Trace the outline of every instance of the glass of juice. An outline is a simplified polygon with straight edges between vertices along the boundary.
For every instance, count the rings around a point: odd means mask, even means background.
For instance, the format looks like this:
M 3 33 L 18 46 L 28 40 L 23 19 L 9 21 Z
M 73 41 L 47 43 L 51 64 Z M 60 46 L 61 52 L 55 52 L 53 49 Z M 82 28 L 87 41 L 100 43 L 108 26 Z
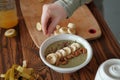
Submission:
M 18 24 L 18 18 L 16 8 L 15 1 L 13 0 L 0 0 L 0 28 L 5 28 L 5 29 L 14 27 L 15 26 Z

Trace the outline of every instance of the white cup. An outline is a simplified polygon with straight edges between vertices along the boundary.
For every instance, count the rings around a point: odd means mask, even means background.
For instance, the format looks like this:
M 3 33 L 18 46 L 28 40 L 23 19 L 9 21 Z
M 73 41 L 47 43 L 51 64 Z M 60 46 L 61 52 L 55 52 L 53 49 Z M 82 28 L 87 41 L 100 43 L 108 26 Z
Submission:
M 120 59 L 111 59 L 107 60 L 101 64 L 96 74 L 95 79 L 96 80 L 120 80 Z

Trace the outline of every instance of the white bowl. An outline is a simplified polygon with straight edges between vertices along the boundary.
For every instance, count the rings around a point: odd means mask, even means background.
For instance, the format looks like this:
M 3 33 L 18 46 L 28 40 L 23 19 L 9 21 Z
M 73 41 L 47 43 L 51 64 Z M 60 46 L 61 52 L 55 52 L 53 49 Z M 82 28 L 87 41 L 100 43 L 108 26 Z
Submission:
M 56 71 L 56 72 L 65 73 L 71 73 L 76 71 L 82 68 L 87 65 L 90 61 L 92 57 L 93 53 L 92 54 L 92 49 L 90 45 L 87 41 L 88 40 L 86 40 L 79 36 L 70 34 L 59 34 L 61 35 L 53 36 L 52 36 L 47 39 L 42 43 L 40 47 L 39 54 L 41 59 L 45 64 L 46 65 L 50 68 Z M 87 50 L 87 57 L 85 61 L 81 64 L 77 66 L 68 68 L 63 68 L 52 65 L 46 61 L 48 60 L 45 59 L 45 55 L 44 52 L 47 47 L 52 43 L 57 42 L 55 41 L 60 41 L 61 40 L 71 40 L 76 41 L 84 46 Z

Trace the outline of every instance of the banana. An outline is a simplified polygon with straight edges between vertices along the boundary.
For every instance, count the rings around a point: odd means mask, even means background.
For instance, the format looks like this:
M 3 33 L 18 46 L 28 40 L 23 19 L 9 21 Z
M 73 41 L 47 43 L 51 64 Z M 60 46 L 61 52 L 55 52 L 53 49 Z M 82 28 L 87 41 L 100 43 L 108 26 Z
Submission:
M 67 47 L 62 48 L 66 51 L 67 55 L 68 55 L 72 52 L 70 48 L 68 47 Z
M 69 29 L 66 27 L 61 27 L 59 30 L 60 33 L 63 34 L 67 34 L 69 32 L 67 30 Z
M 55 54 L 56 54 L 58 59 L 59 59 L 63 56 L 62 55 L 59 51 L 56 51 Z
M 25 59 L 23 62 L 23 63 L 22 67 L 26 68 L 27 67 L 27 63 Z
M 16 36 L 16 30 L 14 29 L 10 29 L 6 30 L 4 35 L 7 37 L 12 37 Z
M 40 23 L 41 22 L 37 22 L 36 24 L 36 28 L 38 31 L 42 31 L 42 27 Z
M 68 26 L 66 27 L 74 29 L 76 28 L 75 24 L 71 23 L 68 23 Z
M 57 25 L 56 28 L 57 30 L 60 29 L 60 25 Z
M 72 52 L 76 51 L 77 49 L 77 47 L 73 45 L 68 46 L 70 47 Z
M 72 43 L 71 46 L 75 46 L 77 49 L 81 47 L 80 44 L 75 42 L 76 43 Z
M 56 53 L 51 53 L 47 55 L 46 60 L 51 64 L 55 64 L 57 60 L 57 55 L 54 54 Z
M 59 30 L 55 30 L 54 33 L 54 35 L 59 35 L 60 34 Z
M 64 49 L 61 49 L 57 51 L 60 52 L 62 55 L 62 57 L 65 57 L 67 54 L 65 50 Z
M 73 28 L 68 28 L 68 33 L 71 34 L 76 34 L 76 30 Z
M 66 47 L 63 47 L 63 49 L 60 49 L 55 52 L 56 53 L 51 53 L 47 55 L 46 60 L 51 64 L 56 64 L 60 59 L 61 58 L 71 54 L 71 53 L 75 51 L 82 46 L 78 43 L 76 42 L 72 43 L 70 46 Z

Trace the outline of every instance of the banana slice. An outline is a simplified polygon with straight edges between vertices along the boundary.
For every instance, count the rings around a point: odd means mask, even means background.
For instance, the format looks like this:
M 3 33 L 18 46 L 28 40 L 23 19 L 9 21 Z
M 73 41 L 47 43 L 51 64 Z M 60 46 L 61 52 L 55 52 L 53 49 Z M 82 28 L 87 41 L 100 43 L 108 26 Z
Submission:
M 67 47 L 62 48 L 66 51 L 67 55 L 68 55 L 72 52 L 70 48 L 68 47 Z
M 55 30 L 54 33 L 54 35 L 59 35 L 60 34 L 59 30 Z
M 74 28 L 76 28 L 75 24 L 71 23 L 68 23 L 68 28 L 76 29 Z
M 66 27 L 61 27 L 59 30 L 59 32 L 63 34 L 67 34 L 69 32 L 67 30 L 69 29 Z
M 75 46 L 77 49 L 81 47 L 79 43 L 72 43 L 71 46 Z
M 68 46 L 70 47 L 72 52 L 76 51 L 77 49 L 77 47 L 73 45 Z
M 76 30 L 73 28 L 68 28 L 68 33 L 71 34 L 76 34 Z
M 27 67 L 27 63 L 25 59 L 23 62 L 23 63 L 22 67 L 26 68 Z
M 38 31 L 42 31 L 42 27 L 40 23 L 41 22 L 37 22 L 36 24 L 36 28 Z
M 47 55 L 46 60 L 51 64 L 55 64 L 57 60 L 57 55 L 56 57 L 55 53 L 51 53 Z
M 65 57 L 67 54 L 65 50 L 64 49 L 61 49 L 57 51 L 60 52 L 62 55 L 62 57 Z
M 5 74 L 0 74 L 0 78 L 5 78 Z
M 16 36 L 16 30 L 14 29 L 10 29 L 6 30 L 4 35 L 7 37 L 12 37 Z
M 56 54 L 58 58 L 59 60 L 62 56 L 62 55 L 58 50 L 55 54 Z
M 57 25 L 56 28 L 57 30 L 60 29 L 60 25 Z

